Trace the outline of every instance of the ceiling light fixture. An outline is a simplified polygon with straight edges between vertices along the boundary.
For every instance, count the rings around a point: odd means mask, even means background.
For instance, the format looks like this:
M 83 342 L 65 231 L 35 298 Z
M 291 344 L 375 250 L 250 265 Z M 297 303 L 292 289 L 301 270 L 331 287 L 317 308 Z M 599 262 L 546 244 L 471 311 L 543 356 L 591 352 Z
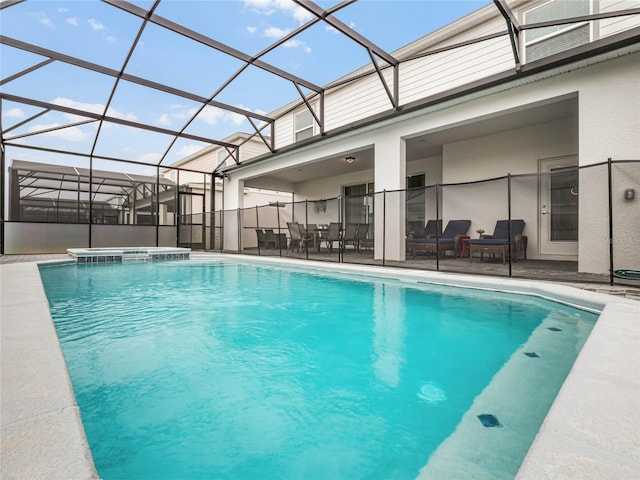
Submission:
M 345 158 L 345 160 L 348 164 L 352 164 L 355 161 L 355 157 L 351 156 L 349 156 Z

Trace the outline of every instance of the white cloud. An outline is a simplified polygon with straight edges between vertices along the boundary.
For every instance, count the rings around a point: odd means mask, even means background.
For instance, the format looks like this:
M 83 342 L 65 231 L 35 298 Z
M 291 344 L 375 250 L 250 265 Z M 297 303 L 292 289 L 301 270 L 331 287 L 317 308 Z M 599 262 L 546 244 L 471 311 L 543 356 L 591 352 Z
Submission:
M 306 42 L 298 40 L 291 40 L 282 45 L 284 46 L 282 47 L 289 48 L 295 48 L 299 47 L 303 49 L 306 53 L 311 53 L 312 49 L 306 45 Z
M 291 30 L 289 29 L 283 29 L 276 27 L 270 27 L 264 30 L 264 35 L 269 38 L 280 38 L 288 34 Z
M 23 118 L 26 116 L 25 115 L 24 111 L 19 108 L 13 108 L 2 112 L 4 116 L 10 118 Z
M 306 53 L 310 54 L 312 51 L 312 49 L 306 45 L 307 44 L 303 41 L 295 39 L 293 39 L 286 42 L 282 45 L 285 48 L 302 48 L 305 52 Z
M 56 97 L 51 103 L 58 105 L 85 111 L 98 114 L 102 114 L 106 105 L 98 103 L 87 103 L 75 101 L 64 97 Z M 137 121 L 137 116 L 133 113 L 123 113 L 111 107 L 108 110 L 107 115 L 113 117 L 133 121 Z M 67 117 L 75 119 L 78 117 L 67 113 Z
M 214 124 L 218 123 L 218 121 L 223 119 L 225 113 L 224 110 L 214 107 L 208 106 L 203 109 L 203 111 L 198 115 L 198 119 L 202 120 L 208 124 Z M 192 109 L 192 114 L 195 113 L 195 109 Z
M 31 15 L 35 16 L 39 23 L 40 23 L 45 26 L 50 27 L 54 27 L 53 20 L 47 15 L 43 12 L 36 12 Z
M 230 122 L 236 126 L 240 125 L 246 120 L 246 116 L 233 112 L 229 112 L 224 117 L 225 121 L 226 121 Z
M 134 160 L 144 163 L 157 163 L 159 162 L 161 158 L 161 154 L 157 153 L 149 152 L 150 153 L 145 153 L 137 156 Z
M 87 22 L 92 28 L 92 29 L 96 31 L 100 30 L 105 29 L 105 26 L 101 23 L 93 18 L 90 18 Z
M 57 7 L 57 12 L 61 13 L 65 13 L 69 11 L 71 11 L 67 8 L 63 7 L 59 7 L 58 9 Z
M 113 43 L 117 42 L 117 37 L 113 36 L 108 36 L 104 38 L 109 42 Z
M 269 16 L 277 12 L 289 15 L 294 18 L 297 22 L 301 24 L 311 19 L 313 15 L 305 9 L 296 4 L 290 0 L 244 0 L 244 6 L 258 13 Z
M 326 25 L 325 28 L 326 31 L 338 34 L 341 33 L 331 25 Z M 349 22 L 348 26 L 352 29 L 355 30 L 356 30 L 356 26 L 355 22 Z
M 273 9 L 271 6 L 273 2 L 272 0 L 244 0 L 245 7 L 259 11 L 261 13 L 269 15 L 269 14 L 273 13 Z
M 69 141 L 78 142 L 85 141 L 89 136 L 78 127 L 76 126 L 48 132 L 42 134 L 44 135 Z M 32 125 L 29 129 L 29 133 L 37 132 L 52 128 L 60 127 L 61 125 L 57 123 L 53 123 L 49 124 Z
M 295 19 L 301 24 L 305 23 L 313 18 L 313 14 L 302 7 L 298 6 L 296 6 L 293 11 L 292 14 Z
M 257 31 L 257 27 L 253 26 L 247 26 L 246 29 L 249 33 L 253 34 Z
M 166 114 L 161 114 L 161 115 L 158 120 L 159 125 L 163 125 L 167 126 L 172 124 L 171 123 L 170 115 Z
M 189 145 L 184 145 L 180 148 L 179 153 L 181 156 L 186 157 L 191 155 L 201 150 L 202 150 L 203 147 L 199 145 L 191 144 Z
M 66 19 L 66 23 L 73 26 L 77 27 L 79 26 L 79 22 L 77 17 L 70 17 Z

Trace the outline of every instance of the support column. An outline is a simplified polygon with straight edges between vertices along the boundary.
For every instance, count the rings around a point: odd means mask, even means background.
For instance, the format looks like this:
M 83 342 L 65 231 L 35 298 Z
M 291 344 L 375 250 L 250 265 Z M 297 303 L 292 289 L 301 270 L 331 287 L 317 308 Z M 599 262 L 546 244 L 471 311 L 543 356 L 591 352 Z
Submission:
M 579 166 L 584 167 L 592 164 L 606 162 L 609 157 L 614 160 L 638 160 L 640 150 L 640 96 L 628 94 L 637 91 L 640 66 L 630 56 L 616 61 L 626 68 L 617 69 L 615 76 L 610 73 L 610 66 L 595 68 L 579 92 L 578 122 L 579 126 Z M 581 168 L 579 180 L 579 240 L 578 272 L 609 274 L 608 187 L 606 166 Z M 638 252 L 640 241 L 637 234 L 640 215 L 637 201 L 624 201 L 624 190 L 628 188 L 640 189 L 640 174 L 635 166 L 617 167 L 614 163 L 612 196 L 614 217 L 613 231 L 614 265 L 621 269 L 636 269 L 640 267 Z
M 244 180 L 230 176 L 224 178 L 224 184 L 223 193 L 224 199 L 223 226 L 223 249 L 227 251 L 240 252 L 241 233 L 242 226 L 239 222 L 238 209 L 244 207 Z
M 384 210 L 381 203 L 382 195 L 377 196 L 375 210 L 375 243 L 374 258 L 378 260 L 384 259 L 394 261 L 405 261 L 405 223 L 406 152 L 406 142 L 395 133 L 387 132 L 377 137 L 374 150 L 375 190 L 379 192 L 386 190 Z

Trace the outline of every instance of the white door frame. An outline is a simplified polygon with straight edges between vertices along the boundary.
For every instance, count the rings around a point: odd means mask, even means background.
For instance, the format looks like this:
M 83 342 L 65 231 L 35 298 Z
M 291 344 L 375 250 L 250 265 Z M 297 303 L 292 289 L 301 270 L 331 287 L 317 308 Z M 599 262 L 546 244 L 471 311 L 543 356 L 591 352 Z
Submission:
M 552 258 L 558 260 L 578 261 L 578 241 L 551 241 L 551 212 L 550 179 L 550 175 L 540 175 L 538 185 L 538 253 L 546 258 Z M 540 174 L 548 173 L 555 169 L 578 166 L 578 159 L 577 155 L 570 155 L 566 156 L 540 159 L 538 161 L 538 170 Z M 579 192 L 576 190 L 575 195 Z

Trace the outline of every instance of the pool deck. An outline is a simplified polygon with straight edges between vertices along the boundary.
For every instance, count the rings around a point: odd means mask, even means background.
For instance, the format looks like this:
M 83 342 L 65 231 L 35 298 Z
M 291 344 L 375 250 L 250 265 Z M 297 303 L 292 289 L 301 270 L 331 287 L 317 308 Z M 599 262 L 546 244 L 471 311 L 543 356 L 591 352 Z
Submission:
M 640 302 L 632 299 L 550 283 L 343 264 L 211 254 L 194 254 L 193 260 L 228 258 L 358 274 L 521 293 L 530 293 L 603 311 L 556 399 L 517 476 L 518 480 L 578 478 L 582 480 L 610 478 L 640 478 L 640 366 Z M 0 265 L 1 409 L 0 415 L 1 439 L 0 478 L 5 479 L 89 479 L 98 478 L 87 442 L 66 365 L 51 317 L 36 263 L 4 263 Z M 57 261 L 49 257 L 36 260 Z

